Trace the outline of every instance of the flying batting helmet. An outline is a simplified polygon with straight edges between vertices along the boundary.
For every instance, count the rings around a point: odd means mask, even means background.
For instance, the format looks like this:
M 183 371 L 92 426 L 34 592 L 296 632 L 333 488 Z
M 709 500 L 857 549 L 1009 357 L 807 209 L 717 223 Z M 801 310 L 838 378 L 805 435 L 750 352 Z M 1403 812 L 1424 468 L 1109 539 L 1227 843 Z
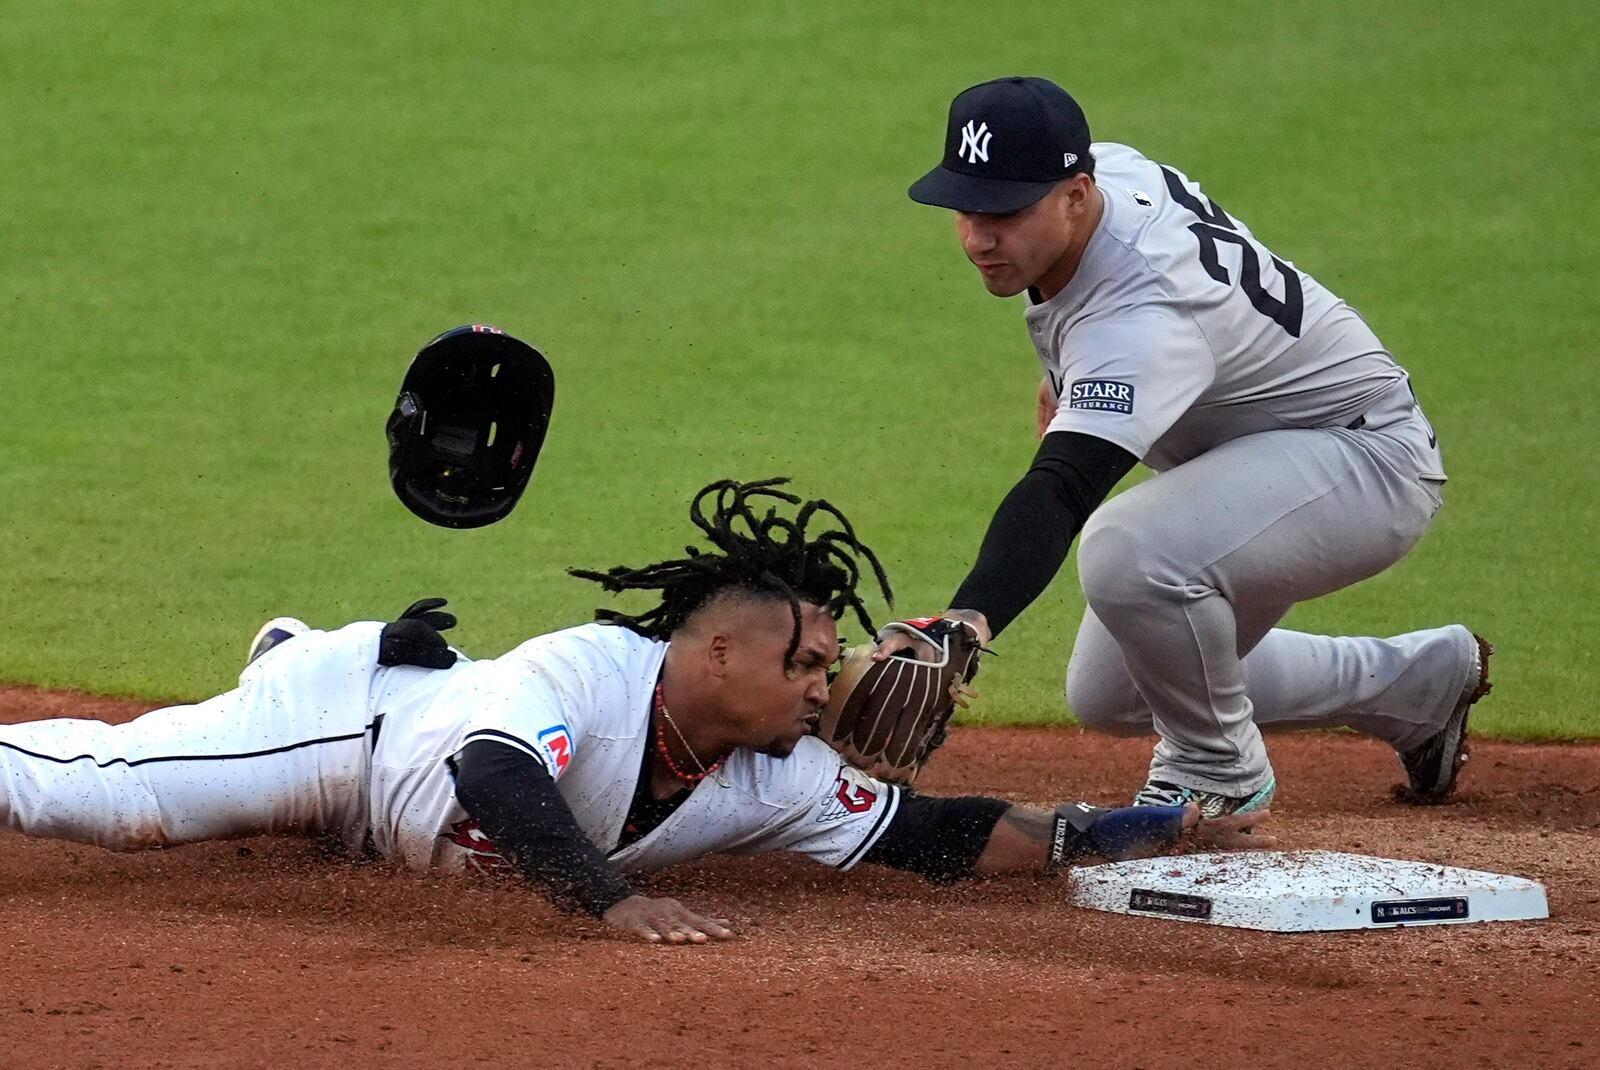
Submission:
M 474 528 L 494 523 L 510 513 L 525 489 L 544 440 L 553 407 L 555 384 L 551 365 L 535 348 L 495 327 L 473 323 L 447 331 L 425 344 L 412 360 L 386 428 L 390 451 L 390 481 L 397 496 L 413 513 L 434 524 L 454 528 Z

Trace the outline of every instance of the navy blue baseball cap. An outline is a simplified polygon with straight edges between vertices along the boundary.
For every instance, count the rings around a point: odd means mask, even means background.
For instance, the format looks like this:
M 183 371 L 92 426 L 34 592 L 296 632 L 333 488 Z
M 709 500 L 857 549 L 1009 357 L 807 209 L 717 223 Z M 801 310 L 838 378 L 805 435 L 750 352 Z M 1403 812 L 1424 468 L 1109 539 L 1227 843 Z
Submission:
M 1057 183 L 1082 170 L 1089 160 L 1091 139 L 1088 123 L 1079 105 L 1064 89 L 1047 79 L 1035 77 L 1007 77 L 972 86 L 956 96 L 950 107 L 943 162 L 908 188 L 910 197 L 921 203 L 974 213 L 1009 213 L 1039 201 Z

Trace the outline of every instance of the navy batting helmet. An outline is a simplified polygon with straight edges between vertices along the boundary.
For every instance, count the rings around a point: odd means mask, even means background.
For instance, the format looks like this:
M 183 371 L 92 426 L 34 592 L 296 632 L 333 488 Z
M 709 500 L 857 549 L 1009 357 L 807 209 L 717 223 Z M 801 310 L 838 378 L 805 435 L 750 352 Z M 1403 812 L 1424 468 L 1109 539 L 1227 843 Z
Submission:
M 555 384 L 551 365 L 535 348 L 493 326 L 474 324 L 448 330 L 424 345 L 411 362 L 386 429 L 390 450 L 390 481 L 397 496 L 413 513 L 434 524 L 454 528 L 474 528 L 494 523 L 510 513 L 523 493 L 544 440 L 553 407 Z

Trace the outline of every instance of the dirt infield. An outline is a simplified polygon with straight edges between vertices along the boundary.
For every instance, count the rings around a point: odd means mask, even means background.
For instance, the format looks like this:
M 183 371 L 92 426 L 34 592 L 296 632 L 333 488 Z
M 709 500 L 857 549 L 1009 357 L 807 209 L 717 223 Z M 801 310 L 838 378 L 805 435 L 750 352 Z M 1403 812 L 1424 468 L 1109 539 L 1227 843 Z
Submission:
M 1384 748 L 1347 737 L 1311 734 L 1272 740 L 1282 790 L 1275 828 L 1285 847 L 1342 849 L 1485 868 L 1537 878 L 1549 887 L 1549 922 L 1324 935 L 1272 935 L 1072 910 L 1051 879 L 1010 879 L 943 890 L 885 870 L 843 875 L 793 859 L 715 859 L 652 878 L 650 888 L 731 918 L 742 939 L 716 948 L 660 948 L 613 939 L 592 923 L 570 921 L 519 888 L 331 861 L 312 843 L 265 838 L 128 855 L 0 833 L 0 1065 L 16 1068 L 71 1066 L 556 1066 L 872 1064 L 1126 1067 L 1471 1066 L 1597 1067 L 1600 1050 L 1600 747 L 1479 744 L 1456 805 L 1418 810 L 1388 800 L 1399 766 Z M 983 791 L 1032 802 L 1121 799 L 1140 781 L 1149 745 L 1058 730 L 961 729 L 929 770 L 928 790 Z M 0 688 L 0 722 L 65 714 L 127 719 L 143 705 Z

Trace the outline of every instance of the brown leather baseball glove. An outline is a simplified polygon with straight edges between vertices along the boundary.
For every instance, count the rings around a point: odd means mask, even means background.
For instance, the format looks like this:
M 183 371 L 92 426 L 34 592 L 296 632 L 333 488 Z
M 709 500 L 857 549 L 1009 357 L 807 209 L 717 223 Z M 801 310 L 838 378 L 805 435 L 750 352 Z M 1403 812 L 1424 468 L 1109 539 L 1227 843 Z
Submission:
M 846 650 L 841 668 L 831 685 L 829 701 L 821 717 L 817 734 L 851 763 L 883 781 L 912 784 L 932 753 L 948 738 L 948 723 L 956 705 L 966 706 L 975 693 L 966 686 L 976 673 L 982 649 L 976 630 L 968 623 L 940 617 L 890 623 L 879 634 L 880 639 L 893 632 L 907 633 L 931 645 L 934 653 L 925 659 L 911 656 L 928 648 L 920 645 L 914 650 L 873 662 L 871 644 Z

